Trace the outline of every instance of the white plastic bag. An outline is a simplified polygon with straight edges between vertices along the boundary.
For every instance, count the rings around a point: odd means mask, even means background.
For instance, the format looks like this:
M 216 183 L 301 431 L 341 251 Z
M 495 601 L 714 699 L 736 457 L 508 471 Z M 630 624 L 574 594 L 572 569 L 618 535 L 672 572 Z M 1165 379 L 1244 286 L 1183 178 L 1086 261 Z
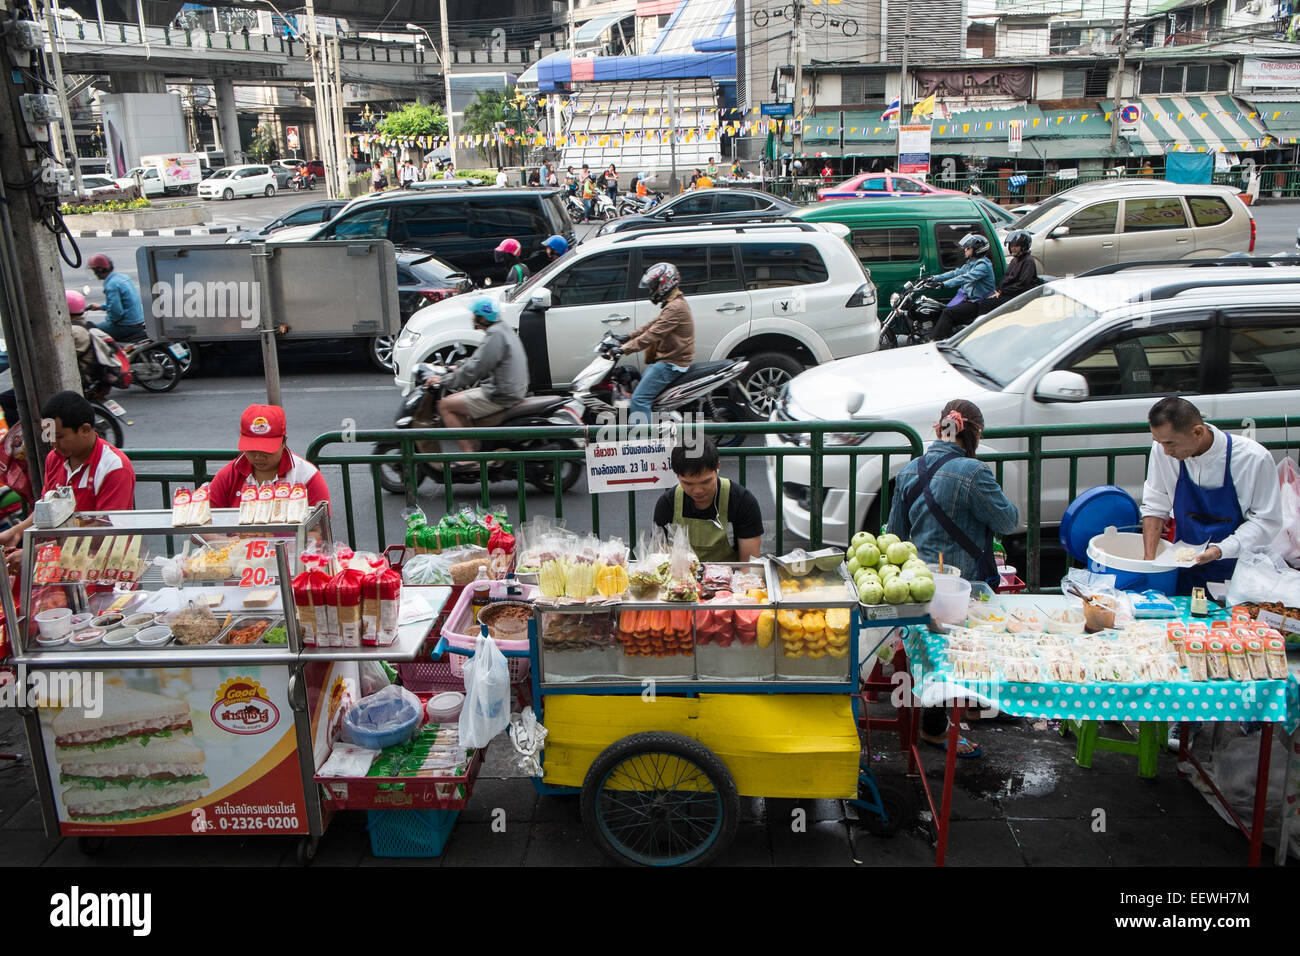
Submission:
M 1285 457 L 1278 465 L 1279 491 L 1279 506 L 1283 524 L 1281 529 L 1273 541 L 1269 550 L 1279 555 L 1284 561 L 1293 566 L 1300 564 L 1300 469 L 1291 458 Z
M 389 677 L 380 661 L 362 660 L 359 666 L 359 671 L 362 697 L 368 697 L 379 692 L 390 685 Z
M 1289 608 L 1300 608 L 1300 572 L 1290 568 L 1278 557 L 1265 550 L 1252 550 L 1241 554 L 1227 590 L 1227 603 L 1229 607 L 1245 603 L 1266 603 L 1279 602 Z
M 467 748 L 486 747 L 494 737 L 508 726 L 510 721 L 510 686 L 508 662 L 492 638 L 479 636 L 476 640 L 474 657 L 464 664 L 465 699 L 460 716 L 459 725 L 460 742 Z

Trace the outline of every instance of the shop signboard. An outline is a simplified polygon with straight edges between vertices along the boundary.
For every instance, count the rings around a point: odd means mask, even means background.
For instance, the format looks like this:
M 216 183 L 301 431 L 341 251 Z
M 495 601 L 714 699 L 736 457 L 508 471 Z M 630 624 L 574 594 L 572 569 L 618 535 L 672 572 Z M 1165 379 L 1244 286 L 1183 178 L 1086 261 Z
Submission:
M 1023 125 L 1021 120 L 1011 120 L 1008 124 L 1008 151 L 1011 153 L 1021 153 L 1023 146 Z
M 676 476 L 671 467 L 670 457 L 674 442 L 670 437 L 650 436 L 642 439 L 588 443 L 586 450 L 587 480 L 589 493 L 596 493 L 648 490 L 658 491 L 677 484 Z
M 282 666 L 235 665 L 168 667 L 77 672 L 85 684 L 103 676 L 94 706 L 41 708 L 42 739 L 61 833 L 65 835 L 300 834 L 310 831 L 292 710 L 288 694 L 289 668 Z
M 931 132 L 931 124 L 907 124 L 899 126 L 898 147 L 898 171 L 903 174 L 928 175 L 930 170 Z
M 1259 87 L 1300 88 L 1300 59 L 1263 59 L 1256 57 L 1244 57 L 1242 66 L 1241 81 L 1242 86 Z
M 295 126 L 287 126 L 285 129 L 288 148 L 295 150 L 299 149 L 299 127 Z

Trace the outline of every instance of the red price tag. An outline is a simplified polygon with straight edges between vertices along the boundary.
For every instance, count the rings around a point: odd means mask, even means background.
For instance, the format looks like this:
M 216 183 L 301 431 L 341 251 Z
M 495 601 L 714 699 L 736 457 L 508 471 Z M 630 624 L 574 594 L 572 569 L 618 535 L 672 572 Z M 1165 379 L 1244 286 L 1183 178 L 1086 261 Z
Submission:
M 265 567 L 247 567 L 242 570 L 239 587 L 263 587 L 275 584 L 275 579 Z
M 246 559 L 251 560 L 266 558 L 271 554 L 270 543 L 265 540 L 253 540 L 246 543 Z

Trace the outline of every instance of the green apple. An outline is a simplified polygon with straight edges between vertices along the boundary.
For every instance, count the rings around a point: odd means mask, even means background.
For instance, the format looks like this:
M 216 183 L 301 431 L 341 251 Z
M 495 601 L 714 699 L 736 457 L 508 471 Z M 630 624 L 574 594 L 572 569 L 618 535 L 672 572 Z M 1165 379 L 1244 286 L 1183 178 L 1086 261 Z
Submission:
M 900 573 L 897 566 L 888 564 L 880 569 L 879 574 L 882 583 L 886 583 L 895 577 Z
M 859 546 L 855 552 L 855 556 L 862 567 L 874 567 L 880 562 L 880 551 L 874 542 L 865 542 Z
M 910 596 L 910 590 L 908 584 L 900 580 L 895 577 L 884 585 L 884 599 L 886 603 L 893 604 L 899 604 L 907 602 Z
M 912 556 L 906 546 L 899 542 L 889 544 L 886 554 L 887 559 L 891 564 L 900 566 Z
M 861 564 L 858 560 L 856 556 L 850 556 L 846 563 L 847 569 L 850 575 L 855 575 L 857 571 L 861 568 Z
M 903 562 L 902 567 L 905 570 L 915 570 L 919 573 L 930 573 L 929 568 L 919 558 L 913 557 Z
M 851 549 L 855 550 L 865 543 L 876 544 L 875 536 L 866 531 L 861 531 L 853 535 L 851 542 Z
M 928 602 L 933 598 L 935 591 L 935 585 L 932 577 L 924 576 L 918 576 L 912 580 L 909 587 L 911 600 L 920 603 Z
M 892 534 L 885 534 L 878 537 L 876 543 L 882 553 L 887 552 L 889 545 L 898 543 L 902 540 L 896 535 Z
M 905 541 L 904 544 L 909 550 L 914 557 L 918 557 L 918 550 L 914 543 L 910 541 Z
M 869 578 L 858 586 L 858 596 L 860 601 L 865 604 L 880 604 L 884 596 L 885 590 L 877 579 Z

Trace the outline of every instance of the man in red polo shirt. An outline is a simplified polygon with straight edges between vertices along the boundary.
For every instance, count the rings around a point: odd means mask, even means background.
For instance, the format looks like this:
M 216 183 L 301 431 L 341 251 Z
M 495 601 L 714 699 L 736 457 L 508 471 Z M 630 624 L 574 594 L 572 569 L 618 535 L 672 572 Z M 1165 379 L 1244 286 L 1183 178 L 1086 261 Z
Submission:
M 132 510 L 134 505 L 135 474 L 131 463 L 125 454 L 101 439 L 94 429 L 94 412 L 89 402 L 78 392 L 63 391 L 50 398 L 41 409 L 42 418 L 54 427 L 54 446 L 45 459 L 42 495 L 53 489 L 69 485 L 73 490 L 77 512 L 89 512 Z M 33 523 L 30 517 L 0 534 L 0 545 L 6 548 L 16 547 L 22 541 L 22 533 Z
M 315 466 L 291 452 L 286 445 L 287 424 L 283 408 L 272 405 L 250 405 L 241 415 L 239 449 L 242 453 L 240 457 L 223 467 L 210 484 L 209 499 L 212 508 L 234 508 L 239 506 L 239 496 L 245 484 L 281 480 L 305 484 L 310 506 L 323 502 L 328 505 L 330 500 L 327 484 Z

